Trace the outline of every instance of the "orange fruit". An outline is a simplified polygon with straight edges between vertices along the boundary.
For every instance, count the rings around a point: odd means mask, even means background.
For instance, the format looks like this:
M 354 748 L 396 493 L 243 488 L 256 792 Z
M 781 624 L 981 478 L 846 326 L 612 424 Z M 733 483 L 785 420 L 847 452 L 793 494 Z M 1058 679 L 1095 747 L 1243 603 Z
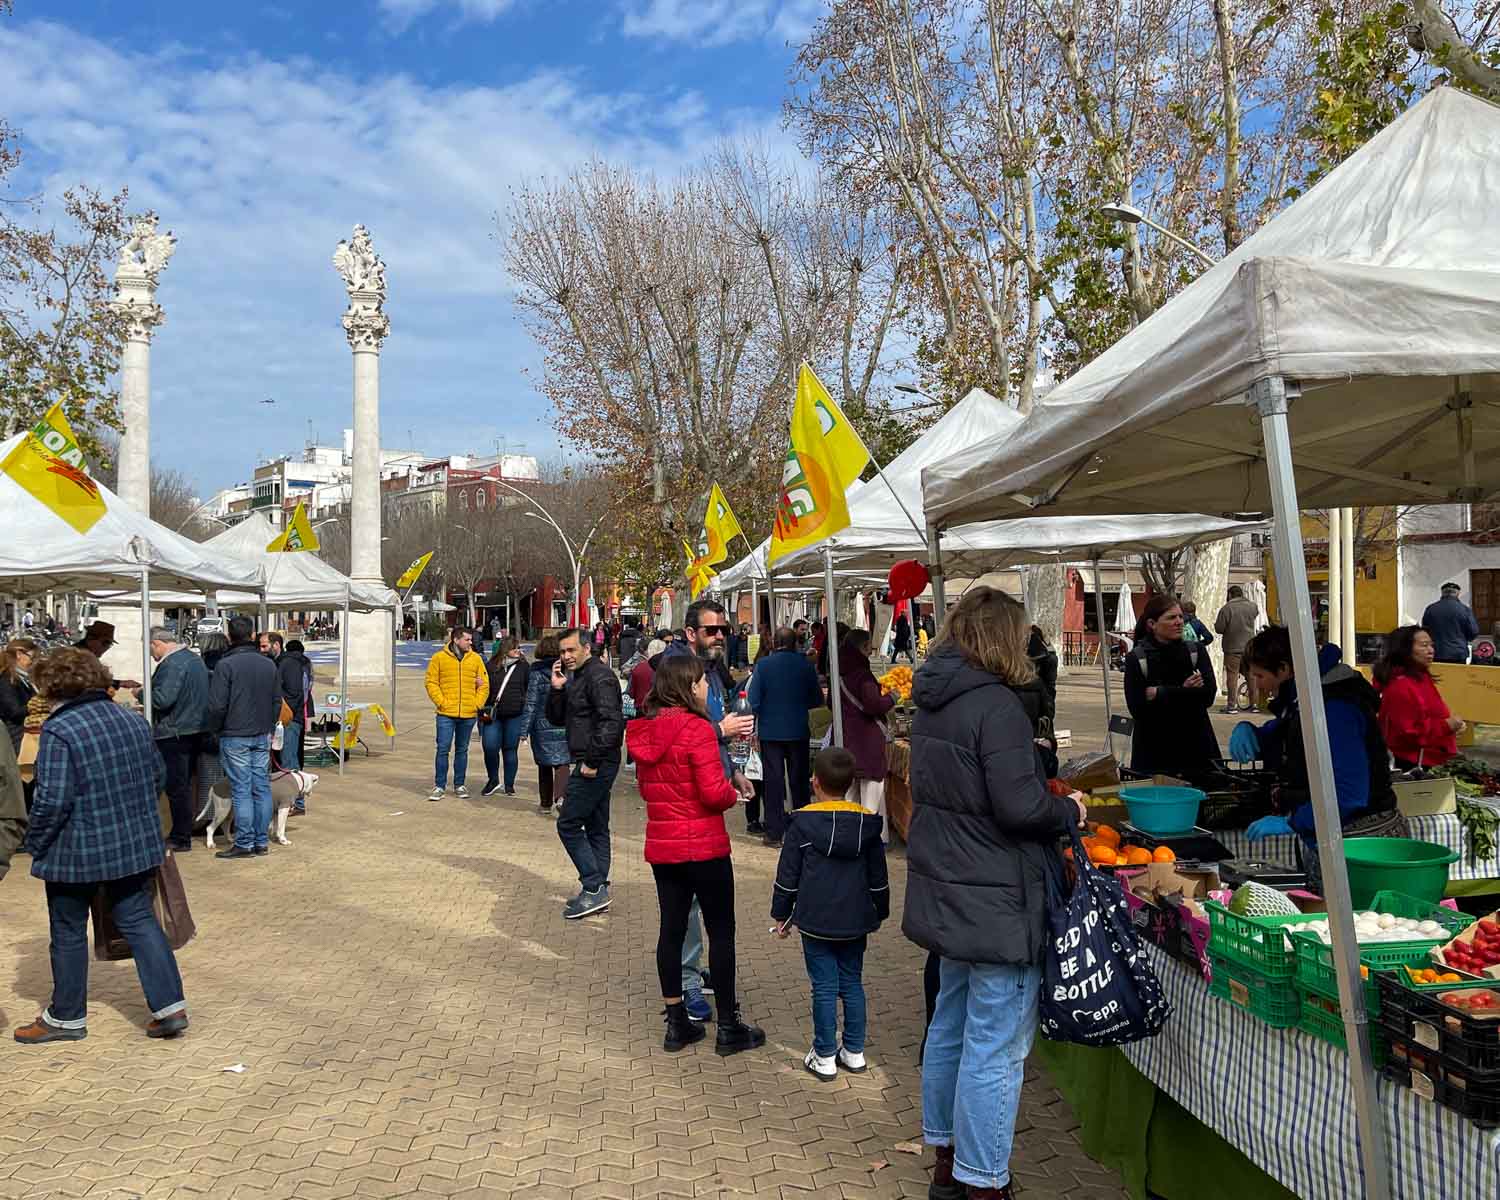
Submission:
M 1117 848 L 1121 845 L 1121 836 L 1117 830 L 1106 824 L 1101 824 L 1096 831 L 1096 835 L 1101 841 Z
M 1132 846 L 1125 849 L 1124 855 L 1128 865 L 1146 865 L 1153 861 L 1152 853 L 1143 847 Z
M 1151 857 L 1151 861 L 1170 863 L 1176 861 L 1176 856 L 1174 851 L 1168 846 L 1160 846 L 1153 851 Z
M 1114 860 L 1113 865 L 1118 866 L 1122 866 L 1129 865 L 1127 857 L 1123 854 L 1116 853 Z
M 1115 865 L 1116 853 L 1107 846 L 1096 844 L 1088 848 L 1090 861 L 1099 865 Z

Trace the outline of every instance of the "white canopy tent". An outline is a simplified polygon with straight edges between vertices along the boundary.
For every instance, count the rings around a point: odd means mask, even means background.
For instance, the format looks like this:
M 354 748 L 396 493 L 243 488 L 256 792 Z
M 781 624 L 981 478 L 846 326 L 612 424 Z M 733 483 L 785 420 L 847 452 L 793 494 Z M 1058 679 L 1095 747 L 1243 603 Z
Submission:
M 149 614 L 153 587 L 234 587 L 259 600 L 265 581 L 258 565 L 192 542 L 131 508 L 105 486 L 98 485 L 106 513 L 85 533 L 81 533 L 25 490 L 9 474 L 0 474 L 0 511 L 7 533 L 0 541 L 0 591 L 17 597 L 101 587 L 130 589 L 142 602 L 142 700 L 149 718 L 150 710 Z M 28 434 L 20 433 L 0 443 L 1 460 Z
M 241 562 L 254 569 L 263 582 L 264 595 L 234 588 L 193 588 L 152 594 L 151 603 L 164 606 L 197 606 L 210 602 L 233 609 L 259 606 L 262 617 L 269 611 L 343 611 L 340 627 L 340 694 L 342 698 L 342 722 L 347 723 L 347 686 L 348 616 L 350 612 L 386 611 L 392 614 L 390 716 L 394 723 L 396 710 L 394 636 L 401 623 L 401 600 L 395 591 L 380 585 L 369 585 L 352 580 L 310 552 L 272 552 L 265 549 L 278 533 L 263 513 L 255 513 L 215 535 L 199 547 L 231 561 Z M 133 597 L 98 596 L 113 603 L 132 603 Z M 339 770 L 342 775 L 343 760 L 340 755 Z
M 1500 108 L 1446 88 L 1425 98 L 1125 338 L 1043 399 L 1014 437 L 977 446 L 924 474 L 927 517 L 935 526 L 1001 517 L 1153 510 L 1274 511 L 1274 564 L 1300 679 L 1319 678 L 1299 507 L 1481 500 L 1500 491 L 1500 344 L 1494 318 L 1500 300 Z M 1367 1197 L 1384 1200 L 1390 1193 L 1383 1128 L 1378 1110 L 1322 694 L 1311 686 L 1302 690 L 1300 707 L 1331 926 Z

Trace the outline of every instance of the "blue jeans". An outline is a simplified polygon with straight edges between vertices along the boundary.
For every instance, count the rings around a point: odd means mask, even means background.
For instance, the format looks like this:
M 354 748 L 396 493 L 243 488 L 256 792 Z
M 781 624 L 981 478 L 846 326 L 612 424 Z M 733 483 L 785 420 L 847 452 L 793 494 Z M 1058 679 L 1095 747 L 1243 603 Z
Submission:
M 703 934 L 699 904 L 695 896 L 689 909 L 687 927 L 682 947 L 681 962 L 681 973 L 683 992 L 702 989 L 701 962 L 703 951 Z
M 559 837 L 577 870 L 583 891 L 594 892 L 608 882 L 612 857 L 610 838 L 610 790 L 620 767 L 619 758 L 602 762 L 593 778 L 583 776 L 581 761 L 573 764 L 557 824 Z
M 451 747 L 453 760 L 453 779 L 455 788 L 465 784 L 470 739 L 476 718 L 458 718 L 436 714 L 436 748 L 434 777 L 435 787 L 447 788 L 449 755 Z
M 955 1147 L 954 1179 L 984 1188 L 1004 1188 L 1010 1179 L 1009 1165 L 1027 1055 L 1037 1026 L 1041 968 L 991 964 L 967 964 L 944 958 L 940 962 L 941 985 L 922 1062 L 923 1133 L 926 1144 Z
M 301 748 L 303 736 L 303 726 L 295 720 L 283 726 L 283 747 L 280 753 L 279 760 L 283 770 L 301 770 Z
M 246 737 L 219 737 L 220 760 L 230 784 L 235 822 L 234 847 L 244 850 L 268 847 L 268 831 L 273 815 L 273 804 L 269 779 L 269 751 L 270 733 Z
M 867 937 L 849 940 L 830 940 L 814 938 L 804 934 L 802 938 L 806 968 L 812 988 L 812 1007 L 814 1027 L 813 1049 L 821 1057 L 833 1057 L 838 1045 L 837 1007 L 839 999 L 843 1001 L 844 1028 L 842 1046 L 852 1053 L 863 1052 L 866 1035 L 866 998 L 862 980 L 862 968 L 867 945 Z
M 115 924 L 129 944 L 151 1016 L 159 1020 L 186 1008 L 182 984 L 175 957 L 152 908 L 150 885 L 154 870 L 102 883 L 45 883 L 50 927 L 50 951 L 54 992 L 42 1019 L 56 1028 L 84 1028 L 86 1024 L 86 1000 L 89 954 L 88 935 L 91 901 L 101 888 Z
M 481 740 L 487 776 L 487 786 L 500 780 L 500 762 L 503 754 L 504 770 L 504 791 L 513 791 L 519 764 L 518 748 L 522 729 L 522 716 L 518 714 L 514 717 L 496 718 L 481 727 Z

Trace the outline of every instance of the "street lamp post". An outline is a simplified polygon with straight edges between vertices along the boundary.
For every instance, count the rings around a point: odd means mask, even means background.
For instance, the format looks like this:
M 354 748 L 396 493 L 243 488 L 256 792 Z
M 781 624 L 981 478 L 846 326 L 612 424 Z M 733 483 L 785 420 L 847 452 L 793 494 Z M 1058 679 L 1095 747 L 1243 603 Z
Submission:
M 1207 266 L 1214 266 L 1217 260 L 1200 247 L 1150 218 L 1140 208 L 1125 202 L 1103 204 L 1098 210 L 1099 214 L 1107 218 L 1123 224 L 1144 224 L 1165 237 L 1195 254 Z

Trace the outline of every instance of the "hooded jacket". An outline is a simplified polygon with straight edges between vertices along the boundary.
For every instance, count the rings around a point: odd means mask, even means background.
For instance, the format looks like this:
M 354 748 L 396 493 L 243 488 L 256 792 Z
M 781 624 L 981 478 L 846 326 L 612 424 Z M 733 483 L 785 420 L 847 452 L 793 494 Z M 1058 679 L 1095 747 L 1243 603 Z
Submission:
M 715 728 L 707 719 L 685 709 L 670 708 L 651 718 L 633 719 L 626 728 L 626 744 L 636 765 L 638 787 L 647 805 L 645 859 L 654 865 L 706 861 L 730 855 L 730 842 L 723 815 L 739 799 L 739 792 L 724 775 Z
M 842 710 L 845 748 L 855 757 L 857 777 L 877 781 L 884 779 L 887 771 L 887 744 L 883 718 L 895 705 L 895 697 L 882 692 L 865 655 L 841 648 L 839 659 L 839 673 L 842 686 Z
M 439 715 L 459 719 L 475 718 L 490 686 L 484 659 L 471 649 L 460 655 L 451 642 L 431 656 L 425 676 L 425 690 Z
M 1039 962 L 1046 938 L 1047 871 L 1059 869 L 1057 844 L 1078 817 L 1073 801 L 1049 793 L 1034 742 L 1031 722 L 1015 692 L 997 676 L 968 664 L 954 645 L 938 646 L 916 673 L 912 696 L 917 709 L 912 726 L 910 780 L 914 809 L 908 837 L 908 875 L 902 931 L 915 943 L 944 957 L 971 963 L 1030 965 Z
M 819 801 L 790 814 L 773 891 L 771 915 L 780 925 L 791 921 L 807 936 L 832 940 L 853 940 L 874 931 L 890 914 L 890 895 L 887 868 L 881 838 L 883 819 L 849 800 Z
M 1396 808 L 1396 798 L 1391 782 L 1388 752 L 1380 729 L 1377 692 L 1363 675 L 1342 663 L 1340 647 L 1326 643 L 1319 652 L 1323 698 L 1336 793 L 1342 824 Z M 1277 719 L 1258 728 L 1257 735 L 1268 765 L 1274 765 L 1278 775 L 1277 808 L 1308 844 L 1315 844 L 1316 832 L 1297 692 L 1296 678 L 1286 680 L 1270 706 Z

